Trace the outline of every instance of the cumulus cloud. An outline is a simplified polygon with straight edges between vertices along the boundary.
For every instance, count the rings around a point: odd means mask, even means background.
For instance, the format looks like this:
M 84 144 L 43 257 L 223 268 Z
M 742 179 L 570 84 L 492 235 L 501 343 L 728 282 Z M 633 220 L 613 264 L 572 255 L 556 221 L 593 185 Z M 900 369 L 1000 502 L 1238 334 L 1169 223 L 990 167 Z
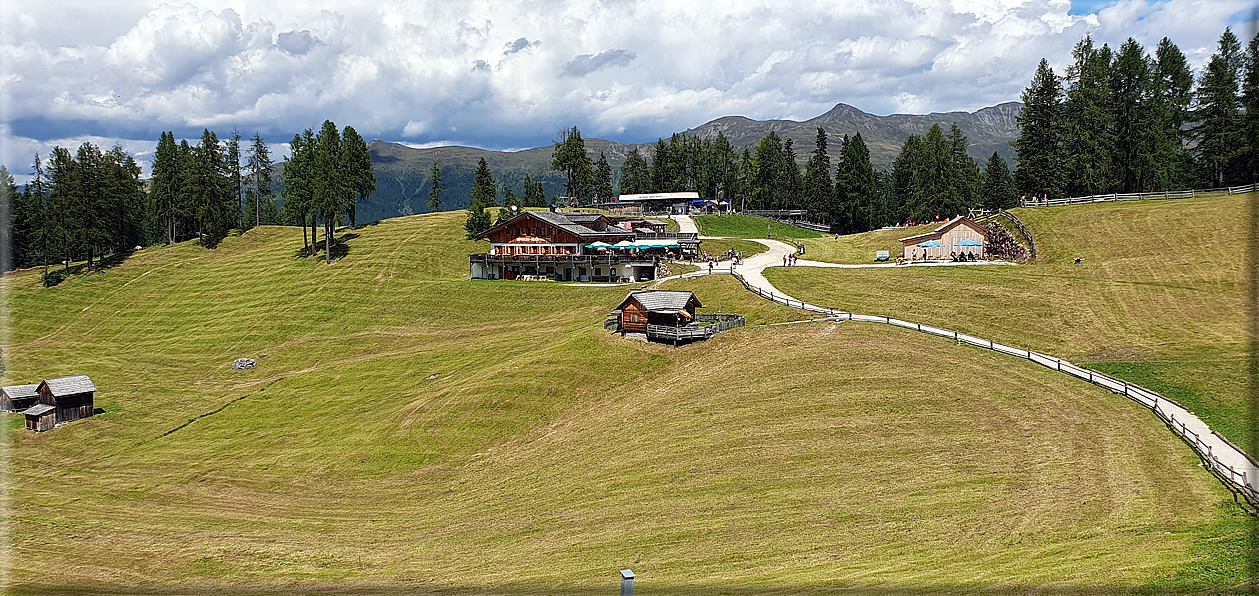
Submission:
M 562 71 L 564 75 L 579 77 L 584 76 L 594 71 L 609 67 L 627 65 L 635 59 L 637 55 L 634 51 L 622 49 L 613 49 L 593 55 L 587 54 L 578 55 L 565 64 Z
M 280 33 L 277 37 L 276 45 L 290 54 L 297 56 L 303 55 L 310 51 L 313 47 L 319 44 L 319 40 L 313 36 L 309 30 L 304 30 L 300 31 L 288 31 Z
M 516 53 L 532 47 L 536 47 L 542 44 L 540 41 L 531 41 L 524 37 L 520 37 L 512 42 L 505 44 L 503 54 L 504 56 Z
M 1059 0 L 890 0 L 878 3 L 749 1 L 711 4 L 651 0 L 603 3 L 597 12 L 578 2 L 558 2 L 541 11 L 526 3 L 342 3 L 329 0 L 296 3 L 196 0 L 175 6 L 155 0 L 80 5 L 71 19 L 60 3 L 0 3 L 0 161 L 16 173 L 28 170 L 31 152 L 84 138 L 121 140 L 126 148 L 152 146 L 163 129 L 194 140 L 207 127 L 224 137 L 234 128 L 276 142 L 328 120 L 353 126 L 367 138 L 496 147 L 548 145 L 555 131 L 578 125 L 585 135 L 641 143 L 727 115 L 810 118 L 841 102 L 875 113 L 969 110 L 1017 99 L 1042 56 L 1060 73 L 1070 61 L 1070 48 L 1086 33 L 1115 48 L 1131 35 L 1149 51 L 1164 36 L 1172 37 L 1198 69 L 1206 62 L 1224 26 L 1248 14 L 1249 0 L 1114 0 L 1086 6 Z

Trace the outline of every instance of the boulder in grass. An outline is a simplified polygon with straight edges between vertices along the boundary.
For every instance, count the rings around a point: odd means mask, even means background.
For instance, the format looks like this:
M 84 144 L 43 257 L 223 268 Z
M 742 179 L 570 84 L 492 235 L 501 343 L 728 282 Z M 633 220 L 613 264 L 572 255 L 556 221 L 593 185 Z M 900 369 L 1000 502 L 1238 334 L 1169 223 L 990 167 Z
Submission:
M 240 370 L 249 369 L 255 367 L 257 363 L 254 359 L 248 358 L 239 358 L 233 362 L 232 368 L 236 370 Z

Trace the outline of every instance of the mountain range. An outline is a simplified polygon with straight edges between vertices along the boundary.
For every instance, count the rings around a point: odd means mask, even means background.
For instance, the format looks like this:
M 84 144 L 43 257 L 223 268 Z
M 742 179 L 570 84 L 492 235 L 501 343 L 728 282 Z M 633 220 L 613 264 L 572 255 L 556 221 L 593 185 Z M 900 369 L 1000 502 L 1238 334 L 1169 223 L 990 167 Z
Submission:
M 860 133 L 869 148 L 873 165 L 881 171 L 889 168 L 909 134 L 924 135 L 934 123 L 946 127 L 956 123 L 969 140 L 969 153 L 982 164 L 995 152 L 1014 165 L 1012 142 L 1018 135 L 1017 117 L 1023 108 L 1020 102 L 1009 102 L 971 112 L 873 115 L 842 102 L 822 115 L 803 121 L 781 120 L 755 120 L 740 116 L 725 116 L 681 133 L 711 140 L 723 133 L 737 151 L 751 147 L 771 131 L 793 142 L 802 165 L 812 150 L 818 126 L 827 132 L 832 163 L 837 160 L 840 136 Z M 563 174 L 549 170 L 553 149 L 550 145 L 518 151 L 496 151 L 458 146 L 419 148 L 375 139 L 369 145 L 377 180 L 377 191 L 358 206 L 358 221 L 363 222 L 429 211 L 426 204 L 431 186 L 429 171 L 435 162 L 442 170 L 444 192 L 442 196 L 443 210 L 463 209 L 468 204 L 473 172 L 479 160 L 484 158 L 500 185 L 522 196 L 522 181 L 526 175 L 542 181 L 549 197 L 563 194 Z M 636 148 L 649 160 L 654 141 L 643 143 L 620 143 L 598 138 L 587 138 L 584 143 L 593 161 L 603 152 L 617 174 L 628 153 Z

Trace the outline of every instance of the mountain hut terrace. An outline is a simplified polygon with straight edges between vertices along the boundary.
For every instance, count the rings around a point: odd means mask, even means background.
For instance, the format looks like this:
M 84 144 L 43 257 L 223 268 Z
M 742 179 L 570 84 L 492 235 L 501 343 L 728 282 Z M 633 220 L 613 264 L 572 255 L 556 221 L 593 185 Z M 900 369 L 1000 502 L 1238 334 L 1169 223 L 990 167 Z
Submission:
M 528 276 L 557 281 L 633 282 L 656 279 L 659 261 L 694 253 L 699 243 L 695 233 L 663 233 L 659 225 L 639 218 L 612 218 L 601 214 L 551 211 L 525 211 L 506 221 L 501 222 L 476 237 L 490 242 L 489 252 L 469 255 L 471 279 L 518 279 Z

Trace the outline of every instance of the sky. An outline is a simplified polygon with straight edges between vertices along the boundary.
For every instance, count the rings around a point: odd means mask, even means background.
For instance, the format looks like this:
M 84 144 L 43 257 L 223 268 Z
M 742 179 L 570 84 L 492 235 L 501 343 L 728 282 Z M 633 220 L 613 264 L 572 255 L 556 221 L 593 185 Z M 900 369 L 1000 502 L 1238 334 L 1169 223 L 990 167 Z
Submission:
M 550 0 L 393 2 L 195 0 L 190 2 L 44 0 L 0 0 L 0 160 L 21 184 L 28 179 L 35 152 L 45 157 L 54 145 L 73 149 L 86 140 L 106 148 L 119 143 L 147 167 L 162 130 L 195 141 L 207 127 L 225 139 L 236 129 L 244 139 L 259 133 L 281 158 L 292 135 L 329 119 L 364 136 L 419 146 L 466 145 L 505 151 L 551 144 L 561 130 L 577 125 L 584 136 L 645 143 L 726 115 L 805 120 L 844 102 L 874 114 L 967 111 L 1018 99 L 1042 57 L 1061 75 L 1073 45 L 1086 34 L 1115 47 L 1131 36 L 1150 51 L 1166 35 L 1180 47 L 1197 73 L 1214 51 L 1223 28 L 1231 25 L 1244 43 L 1253 33 L 1249 22 L 1257 0 L 879 0 L 841 1 Z

